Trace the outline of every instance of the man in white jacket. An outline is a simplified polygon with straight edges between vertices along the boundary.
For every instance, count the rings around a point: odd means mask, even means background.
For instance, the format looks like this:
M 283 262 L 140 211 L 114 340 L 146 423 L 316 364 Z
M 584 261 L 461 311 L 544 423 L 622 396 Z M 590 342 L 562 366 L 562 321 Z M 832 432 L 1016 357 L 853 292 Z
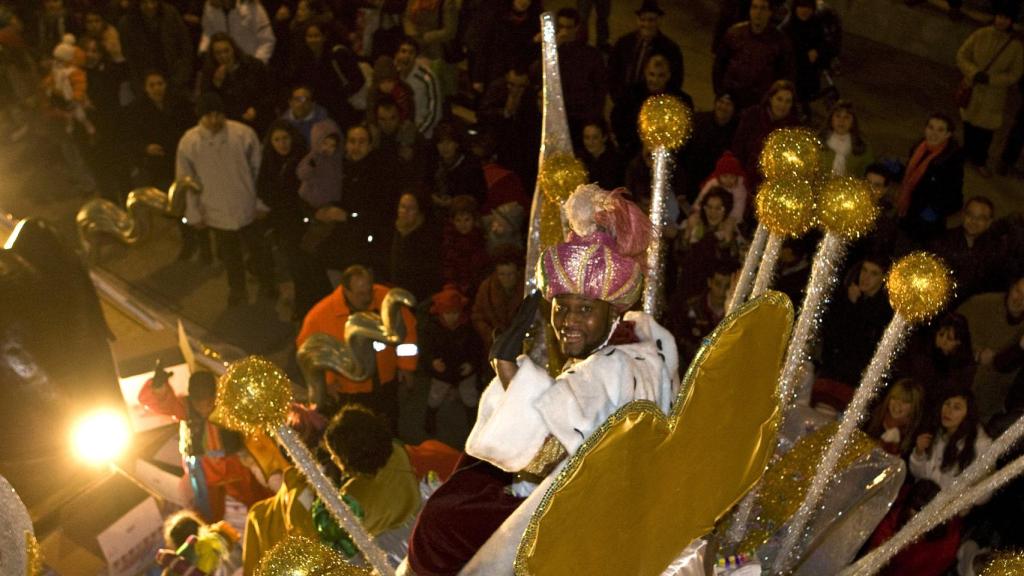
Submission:
M 271 22 L 264 8 L 258 0 L 207 0 L 204 5 L 202 20 L 202 33 L 198 50 L 200 56 L 210 48 L 210 37 L 217 32 L 223 32 L 229 35 L 243 52 L 267 64 L 273 54 L 276 42 Z
M 226 118 L 222 99 L 215 92 L 201 95 L 197 107 L 198 125 L 188 130 L 179 141 L 176 162 L 176 179 L 191 177 L 203 190 L 198 194 L 189 192 L 185 214 L 187 224 L 199 229 L 208 228 L 212 231 L 220 256 L 226 268 L 230 291 L 228 305 L 232 306 L 247 301 L 245 264 L 243 258 L 243 242 L 248 250 L 255 273 L 259 274 L 260 296 L 276 300 L 278 293 L 273 277 L 273 267 L 267 247 L 253 222 L 270 211 L 257 197 L 255 184 L 261 160 L 261 147 L 256 133 L 246 125 Z
M 513 553 L 524 528 L 555 470 L 617 409 L 634 400 L 651 400 L 666 412 L 678 385 L 678 360 L 673 337 L 647 314 L 627 311 L 637 300 L 643 285 L 643 251 L 651 232 L 648 218 L 632 203 L 595 185 L 581 186 L 565 203 L 571 230 L 568 241 L 545 250 L 538 265 L 538 284 L 544 297 L 551 302 L 551 321 L 561 353 L 569 359 L 555 379 L 526 356 L 512 353 L 522 341 L 521 329 L 533 314 L 520 315 L 508 333 L 498 338 L 492 350 L 497 375 L 481 397 L 478 420 L 467 441 L 466 452 L 457 472 L 427 501 L 411 538 L 408 567 L 420 576 L 457 574 L 511 574 Z

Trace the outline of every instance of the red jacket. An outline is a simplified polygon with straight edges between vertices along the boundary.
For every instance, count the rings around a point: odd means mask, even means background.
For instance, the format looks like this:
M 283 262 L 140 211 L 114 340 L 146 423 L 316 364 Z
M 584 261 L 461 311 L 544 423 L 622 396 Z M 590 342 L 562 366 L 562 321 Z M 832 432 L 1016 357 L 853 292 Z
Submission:
M 306 316 L 299 334 L 296 339 L 296 345 L 300 346 L 311 334 L 320 332 L 329 334 L 340 341 L 344 341 L 344 328 L 351 311 L 344 295 L 344 286 L 339 286 L 336 290 L 315 305 Z M 376 353 L 378 382 L 385 383 L 395 380 L 398 370 L 412 371 L 416 369 L 418 353 L 399 357 L 394 346 L 390 346 Z M 373 380 L 354 381 L 329 371 L 326 376 L 327 390 L 345 394 L 368 393 L 373 390 Z M 415 317 L 409 309 L 405 308 L 401 311 L 406 328 L 406 336 L 403 343 L 417 344 L 417 334 Z M 376 283 L 373 288 L 372 312 L 380 313 L 383 300 L 390 288 Z

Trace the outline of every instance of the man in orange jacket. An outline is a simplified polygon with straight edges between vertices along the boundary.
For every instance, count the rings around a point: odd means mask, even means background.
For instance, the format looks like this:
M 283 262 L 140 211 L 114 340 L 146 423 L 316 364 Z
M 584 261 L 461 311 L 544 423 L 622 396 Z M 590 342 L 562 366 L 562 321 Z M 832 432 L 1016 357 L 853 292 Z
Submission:
M 357 403 L 362 404 L 387 417 L 393 433 L 397 432 L 399 410 L 398 401 L 398 382 L 411 383 L 418 357 L 416 324 L 415 317 L 409 309 L 402 309 L 401 313 L 406 327 L 406 338 L 398 347 L 387 347 L 376 352 L 376 372 L 371 378 L 361 381 L 353 381 L 338 373 L 329 372 L 326 376 L 327 406 L 318 408 L 320 412 L 331 415 L 343 405 Z M 341 283 L 336 290 L 316 304 L 306 316 L 296 342 L 299 347 L 310 335 L 320 332 L 329 334 L 344 343 L 345 324 L 350 314 L 365 311 L 380 313 L 383 300 L 388 291 L 388 287 L 374 283 L 372 271 L 360 265 L 352 265 L 342 273 Z

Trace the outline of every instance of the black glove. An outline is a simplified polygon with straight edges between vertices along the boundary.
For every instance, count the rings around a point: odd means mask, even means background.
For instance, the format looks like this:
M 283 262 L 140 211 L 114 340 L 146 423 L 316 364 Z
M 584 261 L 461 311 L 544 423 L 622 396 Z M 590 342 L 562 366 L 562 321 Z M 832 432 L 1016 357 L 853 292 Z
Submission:
M 155 364 L 154 368 L 153 385 L 152 383 L 153 388 L 158 389 L 162 387 L 168 383 L 171 373 L 163 369 L 162 361 L 159 357 Z
M 975 74 L 972 80 L 974 84 L 989 84 L 989 76 L 987 72 L 981 71 Z
M 518 309 L 507 330 L 496 336 L 489 352 L 489 360 L 501 360 L 514 361 L 522 352 L 522 347 L 525 337 L 535 321 L 537 313 L 542 297 L 539 291 L 535 290 L 521 302 Z

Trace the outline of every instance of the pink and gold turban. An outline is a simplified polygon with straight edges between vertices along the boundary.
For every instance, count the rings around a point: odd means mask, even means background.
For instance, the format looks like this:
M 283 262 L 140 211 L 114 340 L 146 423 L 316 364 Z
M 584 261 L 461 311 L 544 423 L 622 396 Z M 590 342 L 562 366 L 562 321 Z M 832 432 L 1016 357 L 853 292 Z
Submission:
M 651 227 L 649 219 L 635 204 L 622 197 L 622 190 L 608 192 L 595 185 L 582 185 L 570 196 L 564 207 L 571 229 L 567 241 L 548 248 L 542 253 L 538 263 L 538 286 L 547 300 L 563 294 L 573 294 L 609 302 L 619 314 L 627 310 L 640 298 L 644 280 L 642 258 L 650 239 Z

